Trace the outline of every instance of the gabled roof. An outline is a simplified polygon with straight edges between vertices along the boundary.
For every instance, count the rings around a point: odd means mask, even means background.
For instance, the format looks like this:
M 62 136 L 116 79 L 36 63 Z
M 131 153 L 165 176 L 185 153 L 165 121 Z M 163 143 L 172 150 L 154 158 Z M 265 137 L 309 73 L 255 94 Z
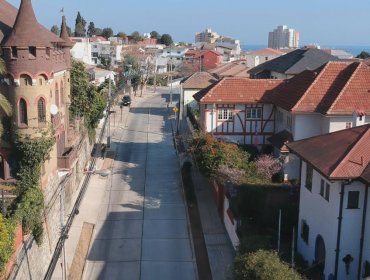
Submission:
M 208 70 L 208 72 L 215 75 L 219 77 L 249 77 L 249 75 L 247 72 L 248 68 L 245 63 L 237 62 L 229 62 L 213 69 Z
M 329 61 L 338 61 L 338 58 L 327 53 L 319 49 L 309 48 L 306 49 L 302 48 L 303 49 L 298 49 L 276 58 L 265 62 L 249 70 L 249 73 L 253 75 L 266 71 L 272 71 L 289 75 L 295 75 L 300 73 L 306 70 L 314 70 L 318 68 Z
M 193 74 L 186 78 L 181 81 L 183 90 L 184 89 L 201 89 L 205 88 L 214 83 L 218 80 L 210 74 L 206 72 L 197 72 Z
M 32 6 L 31 0 L 22 0 L 20 7 L 10 34 L 4 38 L 3 42 L 3 46 L 8 47 L 14 46 L 17 47 L 27 47 L 31 46 L 40 47 L 50 47 L 52 43 L 60 43 L 64 42 L 63 40 L 42 26 L 38 23 Z
M 351 114 L 355 111 L 361 110 L 368 114 L 370 111 L 370 68 L 365 64 L 358 62 L 330 62 L 315 71 L 305 71 L 298 75 L 290 79 L 285 81 L 282 85 L 276 88 L 274 98 L 274 104 L 288 111 L 297 112 L 313 112 L 320 113 L 324 115 L 332 114 Z
M 249 53 L 249 55 L 262 56 L 267 55 L 283 55 L 286 53 L 277 49 L 269 48 L 263 48 L 265 49 L 260 49 Z
M 235 104 L 258 103 L 262 102 L 267 103 L 271 102 L 271 95 L 273 92 L 274 88 L 283 82 L 282 80 L 273 80 L 253 79 L 238 77 L 227 77 L 214 84 L 200 91 L 193 96 L 198 102 L 205 103 L 228 103 Z
M 317 170 L 322 174 L 329 179 L 356 179 L 363 176 L 363 179 L 369 179 L 370 148 L 370 124 L 366 125 L 309 138 L 286 144 L 291 151 L 313 166 Z

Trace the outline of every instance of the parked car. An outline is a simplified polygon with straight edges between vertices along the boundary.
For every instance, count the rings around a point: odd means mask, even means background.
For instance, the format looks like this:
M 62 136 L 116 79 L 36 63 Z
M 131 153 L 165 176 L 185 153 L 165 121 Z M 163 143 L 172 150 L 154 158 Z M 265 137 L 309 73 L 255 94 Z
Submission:
M 131 100 L 130 96 L 126 95 L 124 96 L 123 96 L 122 100 L 122 104 L 125 106 L 129 106 L 131 104 Z

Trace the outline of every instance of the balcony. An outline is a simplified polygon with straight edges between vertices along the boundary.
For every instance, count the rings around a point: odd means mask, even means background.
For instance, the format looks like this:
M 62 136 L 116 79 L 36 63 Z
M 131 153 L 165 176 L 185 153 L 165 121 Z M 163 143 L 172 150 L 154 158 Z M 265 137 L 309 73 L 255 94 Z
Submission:
M 71 169 L 76 159 L 77 159 L 77 155 L 78 149 L 74 147 L 69 147 L 71 148 L 66 148 L 65 152 L 60 156 L 58 156 L 57 161 L 58 169 Z

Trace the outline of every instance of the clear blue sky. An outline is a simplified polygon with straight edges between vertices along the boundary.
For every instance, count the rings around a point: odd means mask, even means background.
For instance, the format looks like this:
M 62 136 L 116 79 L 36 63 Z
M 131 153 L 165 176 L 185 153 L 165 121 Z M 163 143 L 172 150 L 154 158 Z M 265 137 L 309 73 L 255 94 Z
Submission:
M 73 29 L 78 10 L 87 22 L 94 21 L 96 28 L 112 27 L 115 33 L 122 31 L 130 35 L 133 31 L 148 32 L 155 30 L 161 33 L 170 33 L 175 41 L 182 41 L 193 42 L 195 32 L 201 31 L 208 27 L 220 34 L 240 39 L 243 44 L 267 44 L 268 33 L 278 25 L 285 24 L 299 31 L 301 38 L 301 45 L 311 43 L 318 43 L 324 46 L 351 45 L 370 46 L 370 21 L 369 17 L 370 1 L 366 0 L 269 0 L 260 1 L 242 0 L 195 0 L 105 0 L 101 1 L 95 0 L 33 0 L 33 5 L 39 22 L 49 28 L 55 24 L 60 24 L 60 10 L 63 6 L 68 24 Z M 21 0 L 7 0 L 18 8 Z

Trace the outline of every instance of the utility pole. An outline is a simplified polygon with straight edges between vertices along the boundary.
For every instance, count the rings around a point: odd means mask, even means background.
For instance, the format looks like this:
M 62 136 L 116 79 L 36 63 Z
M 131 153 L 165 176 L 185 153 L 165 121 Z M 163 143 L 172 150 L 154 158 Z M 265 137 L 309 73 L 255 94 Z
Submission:
M 172 55 L 170 58 L 170 104 L 172 104 L 172 69 L 173 71 L 172 66 L 173 68 L 172 63 Z
M 110 145 L 110 117 L 111 101 L 111 92 L 110 77 L 109 79 L 108 96 L 108 119 L 107 136 L 107 146 L 109 149 Z
M 156 87 L 157 73 L 157 55 L 155 58 L 155 62 L 154 77 L 154 92 L 156 92 Z

